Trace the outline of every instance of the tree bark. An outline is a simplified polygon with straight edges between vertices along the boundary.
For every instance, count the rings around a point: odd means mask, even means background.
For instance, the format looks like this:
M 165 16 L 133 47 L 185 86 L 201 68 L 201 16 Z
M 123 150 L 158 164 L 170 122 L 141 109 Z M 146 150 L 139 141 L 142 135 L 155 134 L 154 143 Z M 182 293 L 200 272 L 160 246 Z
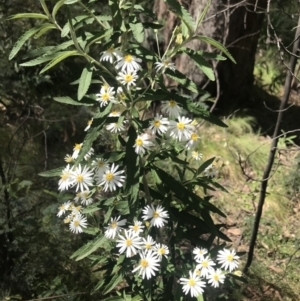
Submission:
M 176 63 L 178 69 L 200 86 L 207 85 L 206 89 L 218 100 L 217 107 L 222 114 L 229 114 L 237 108 L 244 106 L 250 98 L 252 86 L 254 80 L 253 73 L 255 58 L 259 35 L 263 24 L 264 14 L 267 4 L 267 0 L 225 0 L 219 1 L 213 0 L 206 17 L 198 30 L 199 34 L 208 36 L 217 40 L 226 46 L 238 64 L 233 64 L 230 60 L 215 62 L 212 63 L 215 70 L 216 78 L 216 82 L 207 82 L 207 78 L 203 74 L 187 56 L 183 55 L 177 58 Z M 164 43 L 167 44 L 170 39 L 176 20 L 175 16 L 169 11 L 163 1 L 156 0 L 154 8 L 160 19 L 165 20 L 166 26 L 163 33 Z M 181 2 L 189 11 L 195 20 L 203 10 L 208 0 L 187 0 Z M 194 50 L 217 51 L 208 45 L 194 39 L 188 46 Z

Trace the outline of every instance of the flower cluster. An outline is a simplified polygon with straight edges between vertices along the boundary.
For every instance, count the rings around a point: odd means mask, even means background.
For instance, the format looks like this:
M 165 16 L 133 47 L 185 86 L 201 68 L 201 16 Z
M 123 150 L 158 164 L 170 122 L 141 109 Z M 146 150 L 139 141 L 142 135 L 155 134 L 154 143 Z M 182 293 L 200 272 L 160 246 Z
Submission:
M 183 286 L 183 291 L 186 295 L 190 293 L 191 297 L 196 297 L 204 292 L 204 288 L 209 285 L 215 288 L 219 287 L 220 285 L 224 283 L 227 272 L 231 273 L 238 267 L 239 263 L 239 258 L 234 250 L 231 251 L 225 248 L 219 251 L 215 261 L 208 254 L 208 250 L 206 249 L 196 247 L 193 251 L 194 258 L 196 265 L 195 269 L 193 271 L 189 271 L 189 278 L 180 278 L 180 282 Z
M 167 245 L 161 243 L 157 243 L 150 235 L 144 235 L 144 226 L 141 221 L 135 220 L 132 226 L 131 224 L 128 229 L 123 229 L 128 220 L 124 219 L 120 220 L 120 216 L 116 218 L 111 218 L 110 222 L 105 229 L 105 236 L 110 239 L 116 239 L 117 246 L 120 254 L 125 253 L 127 258 L 137 255 L 140 257 L 139 263 L 137 265 L 133 270 L 133 272 L 139 272 L 143 279 L 145 278 L 149 279 L 156 274 L 163 258 L 169 254 L 169 250 Z M 142 218 L 145 221 L 151 220 L 148 225 L 159 228 L 163 227 L 169 217 L 168 214 L 161 205 L 155 206 L 151 205 L 144 208 Z

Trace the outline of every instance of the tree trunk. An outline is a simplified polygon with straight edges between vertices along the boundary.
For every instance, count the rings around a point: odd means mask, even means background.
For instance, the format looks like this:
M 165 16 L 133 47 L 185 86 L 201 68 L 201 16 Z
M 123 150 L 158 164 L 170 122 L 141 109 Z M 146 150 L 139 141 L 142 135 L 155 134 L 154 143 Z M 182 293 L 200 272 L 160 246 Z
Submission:
M 212 62 L 215 70 L 216 78 L 216 82 L 208 82 L 204 75 L 186 55 L 179 56 L 176 61 L 177 68 L 184 73 L 197 84 L 201 86 L 205 85 L 207 90 L 218 100 L 217 107 L 222 114 L 229 114 L 237 108 L 243 107 L 250 98 L 252 86 L 254 81 L 253 72 L 257 45 L 267 3 L 267 0 L 221 0 L 223 1 L 212 0 L 212 3 L 206 16 L 204 21 L 198 30 L 199 34 L 208 36 L 213 38 L 225 45 L 236 60 L 237 64 L 232 63 L 230 60 L 216 62 Z M 170 39 L 176 20 L 174 16 L 167 8 L 163 1 L 156 0 L 154 8 L 159 18 L 166 21 L 166 26 L 162 36 L 166 45 Z M 186 0 L 181 3 L 188 9 L 192 16 L 196 19 L 198 14 L 202 12 L 208 0 Z M 197 50 L 216 51 L 214 48 L 202 42 L 196 40 L 187 45 L 192 49 Z

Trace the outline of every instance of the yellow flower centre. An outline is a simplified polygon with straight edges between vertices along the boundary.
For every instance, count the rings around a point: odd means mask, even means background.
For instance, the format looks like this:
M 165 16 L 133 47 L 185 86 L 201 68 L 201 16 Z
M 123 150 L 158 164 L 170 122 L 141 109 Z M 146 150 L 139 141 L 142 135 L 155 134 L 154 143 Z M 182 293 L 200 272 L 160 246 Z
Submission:
M 65 162 L 69 163 L 73 162 L 73 158 L 71 156 L 67 155 L 64 160 L 65 160 Z
M 90 119 L 87 124 L 90 125 L 92 124 L 93 120 L 94 119 Z
M 142 259 L 140 262 L 141 267 L 145 268 L 148 267 L 149 264 L 147 260 L 146 259 Z
M 112 181 L 114 179 L 114 175 L 113 174 L 109 172 L 110 173 L 108 173 L 105 175 L 106 181 Z
M 170 63 L 170 61 L 169 60 L 165 60 L 164 62 L 163 60 L 163 65 L 167 67 Z
M 227 259 L 226 257 L 227 261 L 232 262 L 233 260 L 233 256 L 234 255 L 231 254 L 227 255 Z
M 177 124 L 177 128 L 180 130 L 184 130 L 185 128 L 185 124 L 182 122 L 178 122 Z
M 200 270 L 195 270 L 196 275 L 200 275 Z
M 78 220 L 75 220 L 73 223 L 75 227 L 78 227 L 80 223 Z
M 105 93 L 102 95 L 102 99 L 105 101 L 109 100 L 109 94 L 108 93 Z
M 190 287 L 191 286 L 195 286 L 196 285 L 196 281 L 193 279 L 189 279 L 188 283 Z
M 156 210 L 153 214 L 153 218 L 158 218 L 159 216 L 159 214 Z
M 126 74 L 124 77 L 125 82 L 129 83 L 130 82 L 133 80 L 133 76 L 130 74 Z
M 159 254 L 161 255 L 165 255 L 165 249 L 164 248 L 160 248 L 158 251 Z
M 217 274 L 216 273 L 213 277 L 213 278 L 215 281 L 219 281 L 219 275 Z
M 170 100 L 169 103 L 170 108 L 171 107 L 175 107 L 177 104 L 177 102 L 173 100 Z
M 151 249 L 151 244 L 150 243 L 146 243 L 145 246 L 146 249 Z
M 136 145 L 138 146 L 142 146 L 143 144 L 143 139 L 139 138 L 138 137 L 135 141 Z
M 115 49 L 112 47 L 111 47 L 107 49 L 107 52 L 112 53 Z
M 59 208 L 59 210 L 65 210 L 65 208 L 66 210 L 65 205 L 61 205 Z
M 81 208 L 81 206 L 76 206 L 78 207 L 75 207 L 72 209 L 79 212 Z
M 84 178 L 83 175 L 82 176 L 81 174 L 76 177 L 77 182 L 81 183 L 81 181 L 82 183 Z
M 100 167 L 100 168 L 104 166 L 104 162 L 102 161 L 98 161 L 98 167 Z
M 80 150 L 82 146 L 81 144 L 75 144 L 74 149 L 75 150 Z
M 207 268 L 208 266 L 208 261 L 203 261 L 202 263 L 202 267 Z
M 111 116 L 119 116 L 119 112 L 117 111 L 112 111 L 111 114 Z
M 126 246 L 128 246 L 128 247 L 132 245 L 132 240 L 131 239 L 127 239 L 125 242 Z
M 117 227 L 117 223 L 116 222 L 112 222 L 110 226 L 112 229 L 116 228 Z
M 161 122 L 158 120 L 154 120 L 153 124 L 155 128 L 156 126 L 158 129 L 161 125 Z
M 134 225 L 133 228 L 134 231 L 138 231 L 139 229 L 139 225 Z
M 196 141 L 198 139 L 198 135 L 194 133 L 191 135 L 191 140 Z
M 70 217 L 66 217 L 64 220 L 64 223 L 70 223 Z
M 124 61 L 128 63 L 131 63 L 133 59 L 133 57 L 132 56 L 128 54 L 129 55 L 125 55 L 124 57 Z

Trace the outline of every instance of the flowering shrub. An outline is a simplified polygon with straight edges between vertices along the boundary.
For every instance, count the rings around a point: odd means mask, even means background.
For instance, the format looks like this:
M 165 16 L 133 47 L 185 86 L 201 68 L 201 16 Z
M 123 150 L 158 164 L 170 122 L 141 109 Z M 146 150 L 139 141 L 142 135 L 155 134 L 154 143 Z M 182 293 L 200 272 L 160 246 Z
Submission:
M 226 59 L 221 55 L 188 49 L 188 42 L 195 39 L 211 44 L 221 51 L 230 59 L 234 61 L 226 48 L 213 39 L 195 34 L 204 17 L 209 3 L 196 21 L 176 0 L 167 0 L 171 10 L 181 19 L 181 25 L 175 28 L 165 53 L 160 53 L 158 40 L 158 53 L 144 47 L 145 33 L 156 37 L 162 26 L 156 22 L 156 16 L 139 1 L 109 0 L 107 6 L 99 8 L 96 1 L 60 0 L 54 6 L 51 13 L 45 1 L 40 0 L 45 14 L 16 14 L 12 19 L 21 17 L 38 18 L 43 21 L 23 35 L 12 50 L 10 58 L 14 57 L 26 41 L 33 36 L 39 37 L 51 30 L 59 31 L 64 41 L 59 45 L 48 46 L 29 51 L 26 57 L 31 59 L 20 66 L 32 66 L 47 63 L 40 73 L 45 72 L 63 60 L 74 55 L 88 61 L 78 81 L 77 101 L 67 96 L 55 97 L 56 101 L 71 105 L 91 106 L 94 115 L 84 130 L 87 134 L 84 141 L 75 145 L 72 153 L 65 156 L 66 166 L 40 174 L 44 176 L 60 176 L 58 188 L 65 202 L 60 205 L 57 217 L 63 217 L 71 232 L 78 234 L 83 232 L 96 237 L 72 255 L 77 260 L 89 257 L 95 270 L 101 271 L 101 279 L 94 289 L 112 295 L 107 300 L 180 300 L 184 294 L 203 299 L 206 286 L 216 288 L 222 285 L 227 277 L 238 267 L 238 256 L 223 245 L 214 244 L 215 238 L 230 241 L 220 230 L 221 225 L 215 225 L 211 216 L 211 212 L 224 216 L 222 212 L 210 202 L 209 190 L 223 189 L 214 179 L 218 174 L 218 170 L 213 164 L 214 158 L 200 164 L 202 157 L 200 150 L 200 119 L 223 126 L 227 126 L 208 112 L 194 99 L 196 95 L 205 93 L 183 74 L 176 69 L 173 61 L 177 55 L 185 52 L 210 79 L 214 81 L 214 74 L 206 59 Z M 106 130 L 115 140 L 111 150 L 104 153 L 99 152 L 98 137 Z M 61 27 L 56 20 L 57 13 L 65 9 L 69 20 Z M 99 85 L 99 94 L 87 94 L 91 85 Z M 75 7 L 83 9 L 80 15 L 73 16 Z M 160 101 L 160 107 L 153 109 L 151 105 L 153 101 Z M 203 189 L 203 197 L 195 193 L 195 187 Z M 172 81 L 172 87 L 166 84 L 166 78 Z M 91 53 L 98 53 L 96 58 Z

